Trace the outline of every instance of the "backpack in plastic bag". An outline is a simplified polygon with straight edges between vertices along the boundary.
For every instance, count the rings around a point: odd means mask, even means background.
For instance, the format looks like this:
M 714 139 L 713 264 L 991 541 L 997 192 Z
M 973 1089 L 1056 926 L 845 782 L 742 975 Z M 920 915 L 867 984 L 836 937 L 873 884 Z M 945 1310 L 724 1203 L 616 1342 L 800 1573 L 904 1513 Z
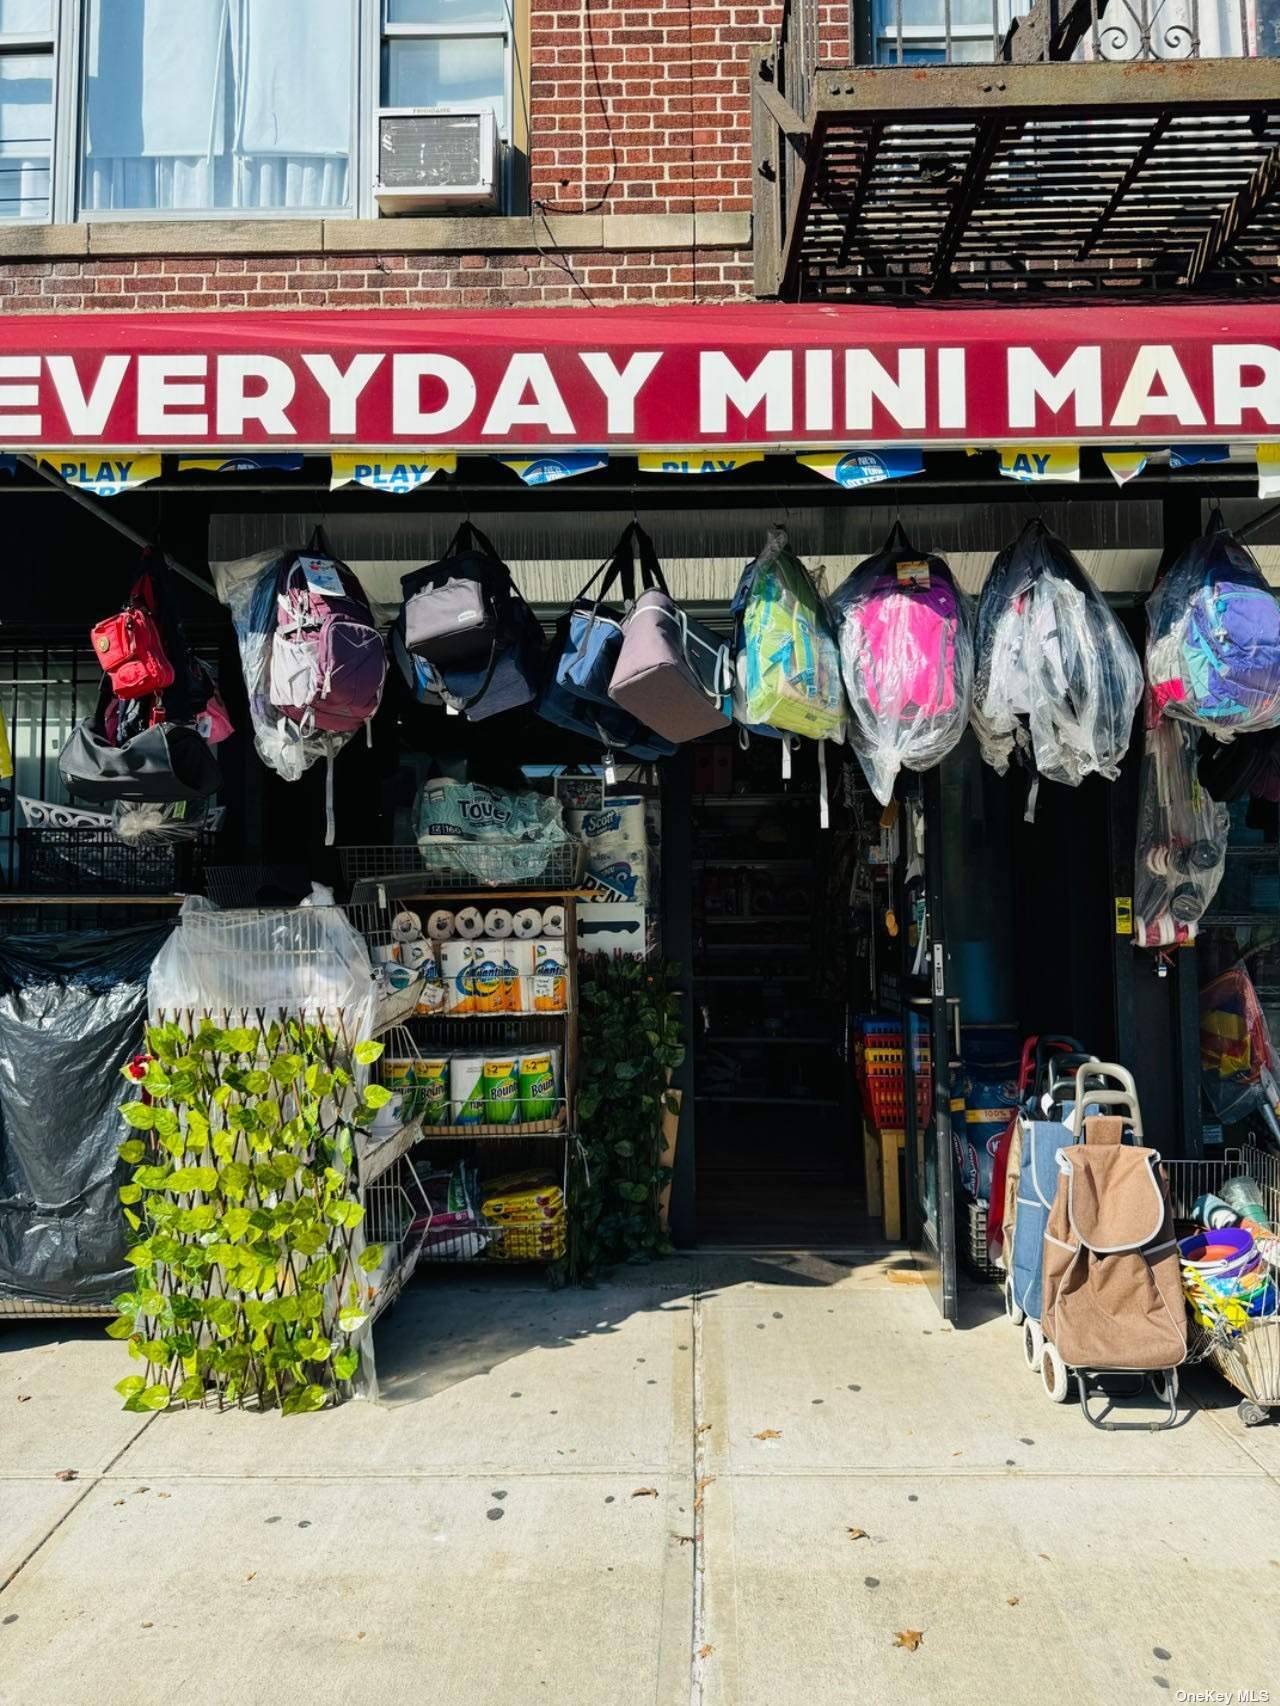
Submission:
M 943 558 L 916 552 L 897 523 L 882 550 L 858 566 L 832 597 L 845 687 L 850 707 L 850 739 L 873 791 L 882 805 L 890 802 L 898 769 L 927 770 L 938 763 L 959 743 L 969 719 L 973 671 L 969 610 Z
M 792 552 L 784 529 L 770 528 L 765 546 L 743 577 L 740 646 L 735 660 L 734 719 L 750 728 L 765 725 L 776 732 L 800 734 L 816 740 L 844 738 L 846 712 L 838 652 L 823 601 L 803 563 Z
M 352 571 L 332 555 L 319 529 L 305 552 L 290 552 L 281 565 L 276 592 L 276 629 L 271 641 L 268 696 L 272 705 L 303 732 L 352 734 L 373 717 L 381 701 L 387 666 L 385 645 L 375 626 L 368 599 Z
M 1143 687 L 1142 668 L 1136 650 L 1114 613 L 1065 545 L 1037 518 L 996 558 L 979 599 L 974 631 L 975 671 L 972 720 L 985 760 L 1004 775 L 1012 756 L 1043 778 L 1075 787 L 1093 772 L 1114 781 L 1126 752 Z
M 1213 511 L 1205 534 L 1188 547 L 1160 580 L 1147 603 L 1148 631 L 1146 658 L 1148 677 L 1159 711 L 1224 738 L 1241 731 L 1270 728 L 1280 724 L 1280 605 L 1248 550 L 1227 529 L 1220 511 Z

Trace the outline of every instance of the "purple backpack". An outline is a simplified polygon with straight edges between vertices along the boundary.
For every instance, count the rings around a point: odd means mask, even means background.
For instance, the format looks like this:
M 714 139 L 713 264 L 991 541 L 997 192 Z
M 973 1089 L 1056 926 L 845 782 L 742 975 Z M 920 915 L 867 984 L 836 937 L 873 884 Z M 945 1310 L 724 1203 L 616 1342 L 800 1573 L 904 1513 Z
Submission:
M 374 624 L 369 602 L 352 571 L 329 552 L 322 534 L 317 533 L 306 551 L 290 553 L 282 565 L 276 592 L 276 625 L 271 640 L 269 695 L 270 703 L 303 732 L 350 734 L 372 719 L 380 704 L 387 668 L 386 647 Z

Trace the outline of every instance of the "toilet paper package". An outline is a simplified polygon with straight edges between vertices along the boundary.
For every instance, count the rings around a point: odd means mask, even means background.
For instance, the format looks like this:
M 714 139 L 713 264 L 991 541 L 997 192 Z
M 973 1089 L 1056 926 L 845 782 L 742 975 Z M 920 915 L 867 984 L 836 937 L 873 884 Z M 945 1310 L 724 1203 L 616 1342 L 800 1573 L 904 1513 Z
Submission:
M 517 940 L 530 940 L 542 933 L 542 915 L 537 908 L 529 907 L 518 910 L 513 919 L 513 934 Z
M 603 851 L 644 847 L 646 840 L 645 812 L 644 799 L 639 796 L 607 796 L 598 809 L 569 808 L 565 815 L 571 832 L 574 836 Z
M 486 938 L 497 940 L 509 938 L 513 932 L 513 920 L 511 912 L 502 908 L 493 908 L 484 915 L 484 934 Z
M 563 905 L 553 905 L 544 910 L 542 917 L 542 936 L 549 938 L 563 938 L 565 933 L 565 910 Z
M 454 917 L 454 929 L 457 936 L 467 940 L 477 940 L 484 934 L 484 919 L 478 908 L 471 906 L 458 911 Z
M 586 877 L 584 886 L 592 891 L 594 899 L 646 903 L 649 897 L 647 836 L 644 799 L 638 796 L 609 796 L 598 810 L 570 808 L 566 815 L 573 833 L 586 844 Z
M 453 938 L 456 934 L 453 911 L 446 909 L 437 909 L 430 914 L 426 927 L 426 933 L 431 941 L 440 942 Z

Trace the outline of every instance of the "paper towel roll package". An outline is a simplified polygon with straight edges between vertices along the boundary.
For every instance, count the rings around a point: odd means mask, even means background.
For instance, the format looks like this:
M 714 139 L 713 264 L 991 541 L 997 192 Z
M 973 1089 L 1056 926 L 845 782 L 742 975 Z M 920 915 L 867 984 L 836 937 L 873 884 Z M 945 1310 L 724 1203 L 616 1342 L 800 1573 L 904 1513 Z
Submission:
M 506 944 L 508 958 L 515 969 L 512 1011 L 522 1013 L 534 1013 L 533 985 L 535 966 L 535 943 L 531 941 L 513 941 Z
M 511 912 L 502 908 L 493 908 L 484 915 L 484 934 L 486 938 L 498 940 L 509 938 L 513 932 L 513 920 Z
M 457 936 L 465 940 L 476 940 L 484 934 L 484 917 L 475 906 L 464 908 L 455 914 L 454 925 Z
M 456 933 L 453 911 L 446 909 L 439 909 L 432 912 L 427 923 L 427 935 L 432 941 L 441 942 L 452 939 Z
M 394 940 L 401 943 L 421 940 L 423 934 L 421 920 L 418 914 L 408 909 L 397 914 L 392 923 L 391 932 Z
M 520 940 L 530 940 L 538 936 L 542 929 L 542 913 L 536 908 L 529 907 L 519 910 L 515 915 L 513 921 L 513 935 Z
M 554 905 L 544 910 L 542 917 L 542 936 L 550 938 L 563 938 L 565 931 L 565 908 L 561 905 Z

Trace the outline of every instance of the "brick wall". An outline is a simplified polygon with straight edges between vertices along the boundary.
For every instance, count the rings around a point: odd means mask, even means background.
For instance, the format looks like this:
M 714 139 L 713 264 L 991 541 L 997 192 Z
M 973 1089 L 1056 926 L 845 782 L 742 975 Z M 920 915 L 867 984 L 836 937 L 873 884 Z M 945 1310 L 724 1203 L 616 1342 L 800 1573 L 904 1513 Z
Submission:
M 136 312 L 327 307 L 346 309 L 586 305 L 569 269 L 595 304 L 717 302 L 751 295 L 750 251 L 718 249 L 571 253 L 420 256 L 378 253 L 359 255 L 115 259 L 0 263 L 0 313 Z
M 0 313 L 199 310 L 540 305 L 595 303 L 718 302 L 751 295 L 751 256 L 742 239 L 711 234 L 716 215 L 749 215 L 752 203 L 750 62 L 753 50 L 772 43 L 782 16 L 781 3 L 709 5 L 700 0 L 615 0 L 530 0 L 528 103 L 534 242 L 542 252 L 413 252 L 332 253 L 317 243 L 291 252 L 251 254 L 199 253 L 199 243 L 176 233 L 167 246 L 164 226 L 148 230 L 129 258 L 73 259 L 35 253 L 17 259 L 0 229 Z M 575 250 L 571 242 L 556 246 L 547 217 L 585 214 L 691 217 L 691 241 L 679 247 Z M 829 62 L 847 57 L 848 0 L 819 0 L 821 57 Z M 391 239 L 395 228 L 383 221 L 372 235 L 371 249 Z M 91 255 L 106 227 L 95 227 L 86 246 Z M 159 236 L 161 254 L 141 254 Z

